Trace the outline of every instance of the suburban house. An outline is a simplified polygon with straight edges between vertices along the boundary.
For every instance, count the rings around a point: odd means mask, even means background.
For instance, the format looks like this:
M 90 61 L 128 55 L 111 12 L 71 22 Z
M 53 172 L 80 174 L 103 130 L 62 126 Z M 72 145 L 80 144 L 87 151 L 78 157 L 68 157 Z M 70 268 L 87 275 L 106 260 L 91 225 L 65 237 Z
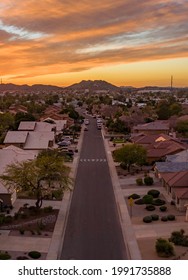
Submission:
M 43 120 L 43 122 L 45 122 L 53 124 L 55 129 L 55 134 L 58 135 L 60 134 L 66 129 L 67 125 L 67 120 L 60 120 L 62 119 L 58 120 L 60 119 L 57 120 L 49 117 Z
M 185 150 L 184 150 L 180 152 L 173 155 L 167 155 L 166 157 L 166 161 L 171 162 L 186 162 L 188 165 L 188 149 L 187 149 Z
M 169 134 L 170 130 L 169 126 L 169 122 L 168 121 L 158 120 L 153 122 L 142 124 L 140 124 L 133 127 L 133 133 L 143 133 L 148 135 L 149 134 L 161 134 L 161 133 L 165 134 Z
M 155 134 L 149 135 L 142 133 L 138 134 L 133 136 L 132 135 L 131 140 L 133 143 L 141 145 L 146 148 L 147 152 L 147 162 L 151 164 L 157 161 L 164 161 L 167 155 L 172 155 L 182 151 L 186 149 L 185 145 L 172 137 L 168 135 L 164 134 Z
M 16 115 L 16 114 L 21 112 L 24 113 L 28 113 L 27 107 L 26 107 L 22 105 L 21 105 L 14 104 L 9 107 L 9 112 L 14 115 Z
M 179 211 L 185 211 L 186 209 L 185 205 L 188 204 L 188 170 L 184 170 L 186 171 L 174 172 L 169 172 L 161 173 L 161 178 L 163 186 L 166 190 L 169 195 L 171 195 L 172 199 L 175 203 L 176 207 Z
M 55 130 L 54 127 L 54 125 L 46 122 L 27 121 L 21 121 L 18 128 L 18 131 L 37 131 L 50 132 Z
M 188 204 L 188 159 L 187 154 L 188 150 L 187 149 L 172 155 L 167 155 L 166 157 L 166 161 L 164 162 L 156 162 L 154 166 L 155 175 L 161 180 L 163 185 L 167 192 L 171 197 L 175 204 L 178 210 L 183 211 L 186 209 L 185 205 Z
M 162 173 L 179 172 L 184 171 L 188 171 L 188 162 L 170 162 L 164 161 L 166 162 L 156 162 L 153 168 L 154 168 L 155 176 L 160 179 L 161 179 L 161 175 Z
M 25 151 L 15 146 L 9 145 L 11 146 L 5 147 L 7 148 L 0 149 L 0 174 L 4 174 L 5 171 L 7 166 L 13 163 L 15 163 L 29 160 L 33 160 L 37 155 L 37 153 L 33 151 Z M 0 200 L 3 205 L 6 205 L 11 206 L 14 202 L 16 199 L 16 191 L 13 189 L 8 189 L 8 188 L 4 186 L 3 182 L 0 181 Z
M 173 139 L 173 138 L 165 134 L 160 134 L 158 135 L 154 134 L 150 135 L 142 133 L 134 135 L 131 136 L 131 141 L 136 144 L 139 144 L 145 147 L 147 147 L 151 145 L 153 145 L 157 143 L 167 141 Z
M 54 146 L 55 142 L 55 131 L 54 133 L 55 128 L 53 124 L 50 124 L 45 122 L 23 121 L 19 124 L 18 131 L 8 131 L 5 137 L 4 142 L 5 146 L 14 145 L 25 150 L 34 150 L 38 151 L 42 150 L 47 149 Z
M 172 155 L 177 153 L 186 149 L 184 145 L 175 141 L 171 139 L 172 140 L 166 141 L 161 141 L 147 148 L 147 160 L 149 163 L 153 163 L 160 160 L 164 161 L 167 155 Z

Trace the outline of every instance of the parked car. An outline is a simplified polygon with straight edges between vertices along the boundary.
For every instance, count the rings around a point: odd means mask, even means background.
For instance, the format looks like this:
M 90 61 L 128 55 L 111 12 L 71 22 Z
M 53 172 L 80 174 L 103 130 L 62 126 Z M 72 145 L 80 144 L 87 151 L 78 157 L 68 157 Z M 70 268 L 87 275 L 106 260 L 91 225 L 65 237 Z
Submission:
M 65 140 L 57 143 L 59 147 L 60 146 L 68 146 L 72 143 L 68 140 Z
M 66 141 L 73 141 L 73 137 L 67 135 L 62 137 L 64 138 L 61 140 Z
M 88 127 L 84 127 L 84 131 L 88 131 Z
M 89 119 L 85 119 L 84 121 L 85 125 L 88 125 L 89 123 Z
M 97 129 L 100 130 L 102 129 L 102 125 L 101 124 L 97 124 Z

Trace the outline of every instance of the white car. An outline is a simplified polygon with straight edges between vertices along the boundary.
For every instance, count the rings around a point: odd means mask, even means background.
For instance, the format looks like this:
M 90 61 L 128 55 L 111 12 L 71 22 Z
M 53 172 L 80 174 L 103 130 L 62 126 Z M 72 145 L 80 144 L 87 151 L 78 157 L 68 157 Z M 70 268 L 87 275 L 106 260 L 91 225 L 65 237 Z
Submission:
M 84 122 L 85 125 L 88 125 L 89 123 L 89 119 L 85 119 Z
M 71 142 L 69 140 L 65 140 L 57 143 L 59 147 L 60 146 L 67 146 L 71 145 Z

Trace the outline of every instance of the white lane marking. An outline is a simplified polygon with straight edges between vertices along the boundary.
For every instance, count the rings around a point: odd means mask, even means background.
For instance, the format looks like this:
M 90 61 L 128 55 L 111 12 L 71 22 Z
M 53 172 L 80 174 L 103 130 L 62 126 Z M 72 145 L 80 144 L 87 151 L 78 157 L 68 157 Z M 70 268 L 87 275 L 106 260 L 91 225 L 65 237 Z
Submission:
M 100 158 L 102 159 L 95 159 L 91 158 L 93 159 L 80 159 L 80 162 L 105 162 L 108 160 L 104 159 Z

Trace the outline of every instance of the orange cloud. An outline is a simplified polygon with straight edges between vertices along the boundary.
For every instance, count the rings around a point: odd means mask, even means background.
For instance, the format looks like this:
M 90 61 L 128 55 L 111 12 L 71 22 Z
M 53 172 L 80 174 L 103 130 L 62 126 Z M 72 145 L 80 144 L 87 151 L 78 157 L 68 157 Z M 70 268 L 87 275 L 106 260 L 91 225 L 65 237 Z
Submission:
M 188 3 L 184 0 L 174 1 L 166 0 L 158 0 L 154 1 L 146 0 L 142 1 L 132 0 L 125 1 L 121 0 L 114 1 L 110 0 L 98 1 L 85 0 L 80 1 L 70 0 L 48 0 L 44 1 L 28 0 L 4 0 L 0 7 L 0 35 L 1 39 L 0 46 L 0 57 L 1 61 L 0 70 L 0 76 L 9 77 L 22 77 L 23 81 L 27 77 L 34 77 L 45 75 L 78 72 L 85 70 L 108 65 L 123 64 L 127 64 L 132 62 L 149 61 L 173 58 L 188 57 L 188 44 L 187 36 L 188 24 L 187 20 L 188 8 Z

